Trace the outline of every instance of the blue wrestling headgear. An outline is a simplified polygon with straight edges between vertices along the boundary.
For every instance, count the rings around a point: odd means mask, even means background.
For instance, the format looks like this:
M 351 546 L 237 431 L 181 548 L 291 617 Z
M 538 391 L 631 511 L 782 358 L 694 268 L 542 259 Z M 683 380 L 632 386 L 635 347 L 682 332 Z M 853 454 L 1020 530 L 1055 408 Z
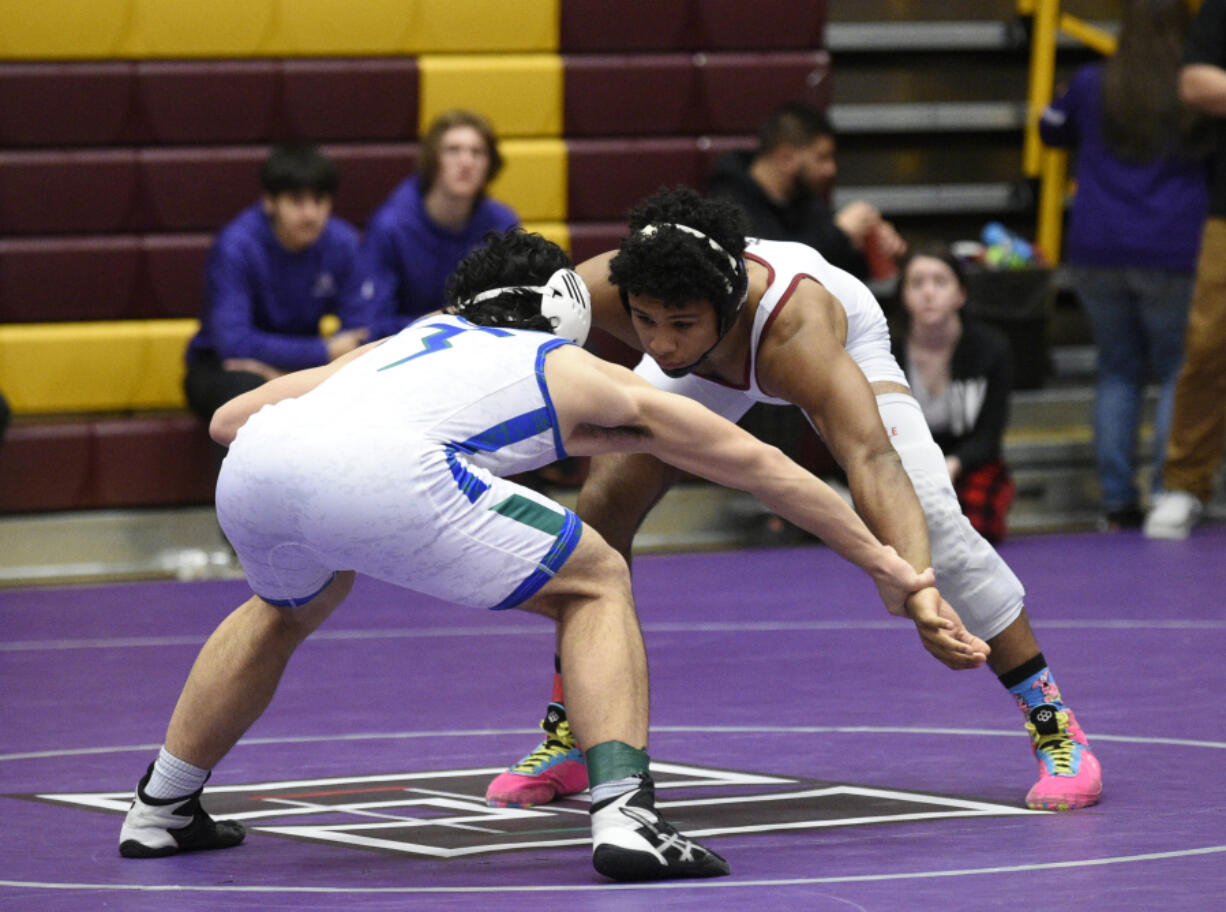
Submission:
M 730 254 L 712 238 L 703 232 L 684 224 L 676 223 L 653 223 L 645 226 L 636 233 L 641 238 L 653 238 L 663 229 L 670 229 L 684 233 L 705 241 L 709 248 L 719 255 L 720 269 L 724 286 L 724 296 L 711 302 L 716 310 L 718 325 L 717 339 L 697 360 L 683 367 L 663 371 L 668 377 L 677 378 L 687 375 L 699 366 L 723 340 L 736 321 L 746 301 L 748 293 L 748 276 L 744 261 Z M 622 304 L 629 312 L 629 299 L 626 291 L 621 291 Z
M 540 295 L 540 313 L 552 322 L 554 335 L 567 339 L 579 345 L 583 345 L 589 333 L 591 324 L 591 298 L 586 285 L 576 272 L 567 267 L 554 272 L 543 286 L 527 286 L 521 285 L 501 287 L 487 290 L 474 295 L 468 302 L 475 303 L 494 298 L 508 292 L 528 292 Z

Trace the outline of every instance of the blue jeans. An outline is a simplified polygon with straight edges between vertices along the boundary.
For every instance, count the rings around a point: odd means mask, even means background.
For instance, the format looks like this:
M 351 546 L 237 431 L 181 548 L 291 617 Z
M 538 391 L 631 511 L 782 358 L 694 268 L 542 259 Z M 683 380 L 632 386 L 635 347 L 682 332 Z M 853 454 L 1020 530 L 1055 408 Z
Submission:
M 1068 275 L 1090 319 L 1097 350 L 1098 375 L 1094 412 L 1095 455 L 1104 511 L 1113 511 L 1140 504 L 1135 482 L 1137 441 L 1146 379 L 1150 379 L 1160 387 L 1154 424 L 1153 491 L 1161 489 L 1162 468 L 1173 408 L 1175 385 L 1182 359 L 1194 275 L 1156 270 L 1088 267 L 1071 267 Z

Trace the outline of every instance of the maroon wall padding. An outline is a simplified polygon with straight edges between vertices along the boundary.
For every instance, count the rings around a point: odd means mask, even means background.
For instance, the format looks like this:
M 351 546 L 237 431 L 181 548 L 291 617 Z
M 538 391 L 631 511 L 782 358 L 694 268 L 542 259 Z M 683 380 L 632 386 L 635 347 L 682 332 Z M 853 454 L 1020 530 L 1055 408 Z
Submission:
M 606 0 L 561 0 L 560 49 L 563 53 L 609 51 L 613 52 L 686 49 L 692 46 L 692 0 L 622 0 L 614 4 Z
M 266 147 L 249 147 L 146 149 L 137 151 L 140 173 L 141 206 L 132 231 L 184 231 L 215 230 L 234 218 L 239 211 L 259 200 L 261 192 L 257 170 L 267 155 Z
M 65 63 L 21 63 L 0 65 L 0 145 L 30 147 L 177 144 L 269 143 L 284 141 L 416 141 L 417 135 L 419 80 L 416 58 L 168 61 Z
M 90 499 L 92 486 L 91 467 L 94 457 L 91 441 L 92 431 L 90 422 L 47 424 L 11 424 L 0 450 L 0 513 L 12 513 L 75 509 Z
M 143 235 L 140 239 L 142 270 L 132 314 L 136 317 L 165 317 L 170 318 L 199 317 L 204 299 L 204 273 L 206 260 L 214 238 L 208 234 Z
M 563 58 L 564 88 L 564 133 L 572 137 L 617 135 L 668 134 L 701 132 L 697 69 L 693 55 L 679 54 L 621 54 L 617 55 L 571 55 Z
M 18 235 L 216 231 L 261 196 L 258 169 L 268 153 L 267 146 L 246 145 L 215 147 L 154 147 L 114 150 L 0 152 L 0 233 Z M 361 227 L 390 192 L 415 169 L 418 145 L 404 144 L 349 144 L 323 147 L 340 167 L 341 185 L 335 201 L 337 214 Z
M 150 236 L 58 237 L 0 240 L 0 323 L 43 322 L 198 317 L 203 296 L 203 270 L 213 236 L 206 234 L 175 234 Z
M 341 185 L 335 201 L 335 213 L 362 229 L 378 207 L 395 188 L 415 171 L 419 148 L 417 144 L 398 143 L 394 144 L 357 144 L 341 146 L 325 146 L 324 151 L 337 162 L 341 175 Z
M 697 133 L 756 133 L 768 113 L 782 102 L 804 101 L 824 109 L 830 101 L 829 55 L 823 51 L 765 54 L 706 54 L 703 65 L 696 67 L 701 124 Z
M 93 471 L 94 492 L 97 506 L 151 506 L 211 502 L 214 490 L 214 456 L 204 423 L 193 415 L 181 414 L 162 417 L 140 416 L 122 420 L 101 420 L 94 423 L 94 448 L 96 455 Z
M 829 55 L 823 51 L 768 53 L 573 55 L 564 58 L 565 102 L 565 135 L 573 137 L 678 134 L 755 134 L 770 109 L 786 101 L 805 101 L 823 108 L 829 103 Z
M 419 108 L 419 76 L 416 58 L 391 58 L 367 60 L 293 60 L 284 62 L 283 77 L 282 115 L 289 135 L 321 141 L 412 141 L 417 139 Z
M 696 23 L 695 38 L 698 48 L 773 51 L 792 49 L 814 49 L 823 47 L 827 0 L 771 0 L 766 5 L 759 0 L 691 0 Z
M 214 476 L 212 449 L 202 422 L 187 413 L 149 414 L 134 418 L 91 419 L 86 417 L 48 422 L 16 422 L 11 426 L 0 453 L 0 514 L 108 507 L 141 507 L 208 503 L 212 499 Z
M 0 145 L 17 146 L 109 145 L 136 141 L 135 97 L 136 71 L 131 63 L 13 63 L 0 66 Z
M 130 150 L 100 151 L 0 152 L 0 234 L 77 233 L 101 233 L 125 230 L 131 220 L 137 197 L 138 168 L 135 156 Z
M 137 65 L 137 86 L 140 110 L 153 143 L 164 144 L 195 143 L 242 143 L 267 141 L 284 135 L 279 120 L 281 65 L 272 61 L 211 61 L 207 62 L 142 62 Z
M 570 218 L 577 221 L 618 219 L 624 217 L 629 208 L 645 196 L 666 185 L 683 184 L 700 189 L 705 178 L 699 148 L 700 139 L 692 137 L 664 139 L 575 140 L 569 143 L 568 197 Z
M 602 222 L 577 222 L 569 225 L 571 253 L 572 260 L 577 264 L 607 251 L 616 250 L 627 233 L 626 221 L 622 220 Z
M 141 257 L 138 240 L 131 236 L 116 237 L 56 238 L 0 241 L 0 322 L 42 322 L 129 319 L 138 284 Z
M 827 0 L 711 0 L 623 0 L 614 4 L 604 0 L 561 0 L 560 50 L 564 53 L 614 51 L 685 50 L 780 50 L 822 47 Z

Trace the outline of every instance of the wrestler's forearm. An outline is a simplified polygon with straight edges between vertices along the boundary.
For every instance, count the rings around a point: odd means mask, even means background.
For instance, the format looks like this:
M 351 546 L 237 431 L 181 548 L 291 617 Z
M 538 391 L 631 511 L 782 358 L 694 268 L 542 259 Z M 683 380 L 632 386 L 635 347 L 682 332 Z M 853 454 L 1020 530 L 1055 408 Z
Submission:
M 897 454 L 891 449 L 847 468 L 849 486 L 858 512 L 872 532 L 884 543 L 890 545 L 915 568 L 922 570 L 932 564 L 926 521 L 916 494 Z

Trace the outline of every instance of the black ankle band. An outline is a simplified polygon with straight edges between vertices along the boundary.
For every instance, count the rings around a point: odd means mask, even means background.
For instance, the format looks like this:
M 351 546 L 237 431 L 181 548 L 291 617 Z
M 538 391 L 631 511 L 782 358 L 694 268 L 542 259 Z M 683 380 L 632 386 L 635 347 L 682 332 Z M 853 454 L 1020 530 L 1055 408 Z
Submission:
M 1041 651 L 1036 656 L 1019 666 L 998 676 L 999 680 L 1006 689 L 1012 688 L 1043 670 L 1048 665 Z

